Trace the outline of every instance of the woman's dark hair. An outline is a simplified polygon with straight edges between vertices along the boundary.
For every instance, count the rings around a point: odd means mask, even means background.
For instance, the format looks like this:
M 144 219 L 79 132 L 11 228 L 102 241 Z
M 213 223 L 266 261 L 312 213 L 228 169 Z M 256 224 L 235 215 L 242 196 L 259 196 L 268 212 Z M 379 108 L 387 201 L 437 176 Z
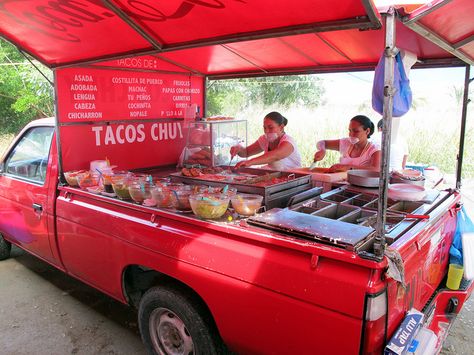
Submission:
M 377 128 L 380 129 L 382 129 L 383 123 L 383 119 L 380 119 L 377 124 Z
M 357 115 L 352 118 L 351 121 L 356 121 L 362 125 L 364 129 L 370 129 L 368 136 L 369 139 L 374 132 L 375 130 L 375 127 L 372 121 L 367 117 L 363 115 Z
M 265 118 L 269 118 L 270 119 L 279 125 L 287 126 L 288 120 L 282 115 L 278 112 L 274 112 L 276 111 L 272 112 L 271 112 L 266 115 Z

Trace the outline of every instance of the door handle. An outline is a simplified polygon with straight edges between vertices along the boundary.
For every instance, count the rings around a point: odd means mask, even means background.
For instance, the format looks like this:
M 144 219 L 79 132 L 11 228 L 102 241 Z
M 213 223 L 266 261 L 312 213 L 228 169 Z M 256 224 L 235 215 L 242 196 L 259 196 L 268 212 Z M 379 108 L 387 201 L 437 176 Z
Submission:
M 42 212 L 43 208 L 42 210 L 42 205 L 35 203 L 33 203 L 32 206 L 34 210 L 38 212 Z

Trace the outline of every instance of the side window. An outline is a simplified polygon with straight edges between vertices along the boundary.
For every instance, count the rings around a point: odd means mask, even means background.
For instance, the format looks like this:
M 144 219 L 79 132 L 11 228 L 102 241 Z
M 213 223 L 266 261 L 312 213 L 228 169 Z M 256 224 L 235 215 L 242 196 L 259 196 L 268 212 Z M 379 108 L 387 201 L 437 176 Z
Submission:
M 47 165 L 52 137 L 54 131 L 54 127 L 37 127 L 31 129 L 26 132 L 16 145 L 6 160 L 5 171 L 9 174 L 37 182 L 43 183 L 46 176 Z

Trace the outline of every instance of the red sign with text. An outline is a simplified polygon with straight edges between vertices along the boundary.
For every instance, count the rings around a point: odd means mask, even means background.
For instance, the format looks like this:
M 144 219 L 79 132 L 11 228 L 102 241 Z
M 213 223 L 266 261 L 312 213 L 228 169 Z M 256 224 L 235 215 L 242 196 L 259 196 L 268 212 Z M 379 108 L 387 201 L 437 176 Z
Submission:
M 190 116 L 191 107 L 202 106 L 203 100 L 203 77 L 177 74 L 160 74 L 133 71 L 87 68 L 69 68 L 56 70 L 56 81 L 58 93 L 58 113 L 60 122 L 106 121 L 130 119 L 185 118 Z
M 175 122 L 158 122 L 126 123 L 103 125 L 83 125 L 61 126 L 60 133 L 63 170 L 67 171 L 79 169 L 89 169 L 90 161 L 107 159 L 121 170 L 127 170 L 176 164 L 179 156 L 185 145 L 188 131 L 183 121 Z
M 197 106 L 203 107 L 203 78 L 186 75 L 161 73 L 149 73 L 133 71 L 87 68 L 69 68 L 56 70 L 57 103 L 63 170 L 88 169 L 90 161 L 108 158 L 112 164 L 126 170 L 176 164 L 187 138 L 186 120 L 194 120 Z

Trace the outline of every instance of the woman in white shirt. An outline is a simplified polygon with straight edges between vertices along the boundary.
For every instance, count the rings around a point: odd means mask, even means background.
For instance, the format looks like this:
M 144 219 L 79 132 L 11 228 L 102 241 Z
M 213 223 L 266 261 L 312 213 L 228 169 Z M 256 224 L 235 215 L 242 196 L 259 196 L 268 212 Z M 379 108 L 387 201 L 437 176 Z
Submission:
M 326 149 L 335 150 L 339 151 L 341 155 L 339 164 L 336 164 L 330 167 L 330 171 L 334 172 L 345 171 L 352 169 L 362 169 L 380 171 L 380 163 L 381 155 L 380 148 L 374 143 L 369 141 L 370 136 L 374 133 L 375 128 L 373 123 L 368 117 L 361 115 L 357 115 L 350 120 L 349 129 L 349 137 L 335 140 L 322 140 L 317 143 L 317 151 L 314 156 L 314 161 L 320 161 L 325 157 Z
M 301 158 L 293 138 L 286 134 L 284 129 L 288 122 L 288 120 L 278 112 L 271 112 L 265 116 L 263 121 L 264 135 L 260 136 L 254 143 L 247 147 L 239 145 L 231 147 L 230 152 L 232 158 L 236 155 L 243 157 L 250 157 L 263 152 L 263 154 L 247 160 L 241 161 L 236 164 L 236 168 L 258 165 L 266 165 L 265 168 L 276 170 L 289 170 L 301 167 Z
M 389 170 L 391 171 L 396 170 L 400 171 L 405 169 L 408 156 L 408 146 L 404 138 L 399 133 L 396 137 L 392 139 L 390 146 L 390 155 Z M 372 141 L 381 149 L 382 145 L 382 133 L 383 119 L 380 119 L 377 124 L 379 134 L 373 137 Z

